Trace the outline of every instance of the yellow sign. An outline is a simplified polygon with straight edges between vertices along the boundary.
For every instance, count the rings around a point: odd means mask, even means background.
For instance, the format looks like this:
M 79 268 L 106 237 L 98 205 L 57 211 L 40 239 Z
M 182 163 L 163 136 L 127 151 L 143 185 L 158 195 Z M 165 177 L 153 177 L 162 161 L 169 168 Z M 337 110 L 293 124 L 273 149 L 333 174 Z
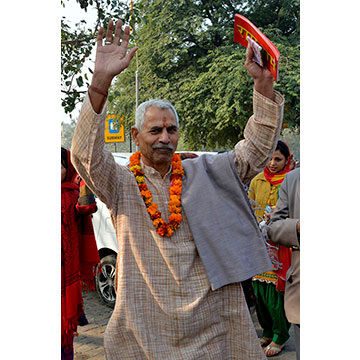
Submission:
M 104 133 L 105 137 L 105 141 L 106 143 L 119 142 L 125 142 L 124 126 L 122 123 L 124 118 L 123 114 L 120 119 L 119 119 L 117 115 L 107 115 L 105 122 L 105 131 Z

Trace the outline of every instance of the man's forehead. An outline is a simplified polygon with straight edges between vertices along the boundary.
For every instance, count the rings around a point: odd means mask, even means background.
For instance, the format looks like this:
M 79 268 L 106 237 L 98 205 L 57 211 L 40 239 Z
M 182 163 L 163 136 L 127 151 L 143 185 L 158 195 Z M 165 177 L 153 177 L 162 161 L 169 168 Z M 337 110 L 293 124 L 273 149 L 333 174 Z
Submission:
M 148 107 L 145 113 L 144 125 L 149 126 L 155 126 L 153 125 L 157 124 L 160 126 L 170 126 L 174 125 L 177 126 L 177 122 L 174 114 L 172 110 L 168 108 L 163 109 L 151 106 L 152 107 Z

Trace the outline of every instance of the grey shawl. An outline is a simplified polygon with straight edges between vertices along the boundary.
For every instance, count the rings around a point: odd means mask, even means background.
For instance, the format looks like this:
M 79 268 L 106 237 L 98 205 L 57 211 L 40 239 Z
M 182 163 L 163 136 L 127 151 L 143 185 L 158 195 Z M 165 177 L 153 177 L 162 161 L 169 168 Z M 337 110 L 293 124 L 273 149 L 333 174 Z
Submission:
M 273 270 L 263 238 L 243 185 L 236 170 L 233 151 L 230 152 L 216 155 L 205 154 L 198 158 L 183 161 L 184 175 L 183 182 L 182 205 L 191 229 L 194 239 L 197 248 L 213 290 L 234 282 L 240 282 L 260 273 Z

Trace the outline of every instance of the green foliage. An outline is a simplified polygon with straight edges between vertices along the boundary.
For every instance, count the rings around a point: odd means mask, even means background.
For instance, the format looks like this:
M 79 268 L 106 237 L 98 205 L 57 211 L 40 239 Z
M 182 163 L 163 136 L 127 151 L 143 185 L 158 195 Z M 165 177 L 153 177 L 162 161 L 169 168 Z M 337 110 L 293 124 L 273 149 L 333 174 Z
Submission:
M 292 46 L 293 38 L 284 36 L 279 29 L 269 28 L 271 29 L 261 29 L 266 36 L 276 45 L 280 53 L 280 59 L 279 82 L 274 88 L 283 94 L 285 98 L 284 118 L 283 122 L 292 128 L 300 126 L 300 46 L 299 41 Z
M 300 23 L 300 0 L 248 0 L 246 9 L 244 16 L 248 17 L 258 28 L 279 29 L 285 36 L 293 38 L 295 42 L 299 39 Z
M 180 95 L 176 104 L 179 110 L 185 137 L 191 148 L 201 149 L 230 148 L 237 142 L 243 131 L 252 107 L 251 95 L 252 89 L 249 77 L 243 65 L 245 57 L 244 53 L 233 52 L 230 47 L 223 47 L 210 52 L 208 56 L 212 60 L 205 70 L 194 80 L 190 79 L 181 86 Z
M 89 84 L 88 76 L 86 70 L 92 73 L 92 69 L 84 69 L 84 64 L 89 57 L 96 43 L 96 35 L 100 24 L 106 26 L 110 19 L 120 19 L 127 21 L 130 15 L 123 10 L 128 7 L 116 0 L 108 0 L 104 1 L 98 0 L 76 0 L 80 7 L 86 12 L 89 6 L 95 7 L 97 11 L 97 18 L 95 24 L 89 24 L 83 19 L 75 24 L 75 28 L 71 28 L 64 15 L 61 20 L 61 62 L 62 106 L 65 112 L 70 114 L 75 108 L 76 104 L 82 101 L 85 93 Z M 66 7 L 68 1 L 61 1 L 62 6 Z
M 83 91 L 78 91 L 84 84 L 89 85 L 88 79 L 86 74 L 83 74 L 83 66 L 85 61 L 90 55 L 95 42 L 94 41 L 95 32 L 92 30 L 86 27 L 86 22 L 82 20 L 77 24 L 75 29 L 73 31 L 67 23 L 65 18 L 62 18 L 61 23 L 61 45 L 62 49 L 61 54 L 61 71 L 62 93 L 62 105 L 66 113 L 71 113 L 77 104 L 82 98 Z

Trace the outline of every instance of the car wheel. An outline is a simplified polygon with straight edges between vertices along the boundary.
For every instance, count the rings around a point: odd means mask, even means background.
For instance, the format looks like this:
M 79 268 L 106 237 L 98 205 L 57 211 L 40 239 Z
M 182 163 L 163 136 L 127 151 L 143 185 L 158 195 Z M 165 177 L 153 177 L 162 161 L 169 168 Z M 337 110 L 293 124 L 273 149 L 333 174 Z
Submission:
M 112 308 L 114 308 L 116 298 L 115 287 L 115 279 L 116 259 L 116 255 L 111 254 L 102 258 L 100 262 L 101 264 L 101 272 L 97 273 L 95 277 L 95 282 L 96 290 L 99 296 L 101 301 L 106 305 Z

